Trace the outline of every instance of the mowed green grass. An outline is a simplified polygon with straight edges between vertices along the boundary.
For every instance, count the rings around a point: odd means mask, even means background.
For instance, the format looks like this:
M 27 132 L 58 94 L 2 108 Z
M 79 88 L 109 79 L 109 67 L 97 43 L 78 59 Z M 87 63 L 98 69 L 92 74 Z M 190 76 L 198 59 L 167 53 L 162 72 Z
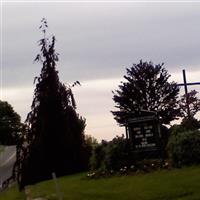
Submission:
M 186 167 L 182 169 L 178 169 L 157 171 L 152 173 L 146 174 L 124 176 L 108 178 L 103 178 L 94 180 L 90 180 L 86 178 L 86 174 L 80 174 L 63 177 L 58 180 L 63 196 L 63 200 L 112 200 L 158 200 L 200 200 L 200 166 L 196 166 L 194 167 Z M 55 185 L 53 181 L 46 181 L 30 187 L 31 191 L 33 197 L 44 197 L 50 200 L 56 199 Z M 18 192 L 16 187 L 14 187 L 0 194 L 0 200 L 7 200 L 24 199 L 24 194 Z
M 4 146 L 2 145 L 0 145 L 0 153 L 3 152 L 4 148 Z

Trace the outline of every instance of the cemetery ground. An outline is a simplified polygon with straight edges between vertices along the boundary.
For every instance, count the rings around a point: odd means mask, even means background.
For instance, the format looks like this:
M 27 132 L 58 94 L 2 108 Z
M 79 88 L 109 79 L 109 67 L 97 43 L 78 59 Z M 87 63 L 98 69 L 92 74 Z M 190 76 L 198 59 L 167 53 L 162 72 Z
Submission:
M 4 150 L 4 146 L 2 145 L 0 145 L 0 153 Z
M 184 167 L 180 169 L 162 170 L 153 172 L 151 173 L 125 176 L 116 176 L 108 178 L 92 179 L 86 178 L 86 173 L 79 174 L 62 177 L 58 179 L 61 191 L 63 195 L 63 199 L 78 200 L 98 200 L 102 199 L 117 200 L 128 200 L 132 199 L 141 200 L 200 200 L 200 166 L 193 166 L 191 167 Z M 54 181 L 50 180 L 51 181 L 45 181 L 30 187 L 31 194 L 33 198 L 41 197 L 44 199 L 53 200 L 58 199 L 56 196 Z M 26 198 L 24 192 L 18 192 L 17 186 L 13 186 L 0 194 L 0 200 L 22 200 Z

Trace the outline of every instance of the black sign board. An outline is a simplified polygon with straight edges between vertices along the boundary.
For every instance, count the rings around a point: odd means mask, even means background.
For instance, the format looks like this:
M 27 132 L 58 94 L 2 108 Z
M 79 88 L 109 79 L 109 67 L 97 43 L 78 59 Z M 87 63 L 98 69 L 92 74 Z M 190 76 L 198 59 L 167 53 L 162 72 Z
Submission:
M 128 118 L 126 125 L 126 133 L 127 137 L 129 140 L 133 151 L 136 152 L 153 152 L 160 151 L 161 142 L 160 141 L 160 130 L 159 121 L 157 117 L 156 113 L 152 112 L 145 111 L 141 112 L 132 118 Z

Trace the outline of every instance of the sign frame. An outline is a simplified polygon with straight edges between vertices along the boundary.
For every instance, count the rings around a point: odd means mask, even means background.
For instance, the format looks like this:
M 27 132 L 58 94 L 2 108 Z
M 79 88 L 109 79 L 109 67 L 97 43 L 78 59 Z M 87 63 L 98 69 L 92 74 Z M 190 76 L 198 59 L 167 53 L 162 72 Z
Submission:
M 136 116 L 134 113 L 134 117 L 130 117 L 126 122 L 125 126 L 126 130 L 126 137 L 129 142 L 130 146 L 132 152 L 136 154 L 140 157 L 161 157 L 162 144 L 161 140 L 160 125 L 159 119 L 156 112 L 148 111 L 141 111 Z

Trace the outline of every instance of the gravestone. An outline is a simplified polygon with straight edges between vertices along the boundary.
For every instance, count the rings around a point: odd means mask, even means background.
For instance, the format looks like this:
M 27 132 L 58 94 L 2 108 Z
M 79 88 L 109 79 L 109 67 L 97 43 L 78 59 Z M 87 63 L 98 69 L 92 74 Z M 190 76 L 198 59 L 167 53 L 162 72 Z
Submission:
M 128 139 L 130 146 L 131 151 L 132 151 L 137 159 L 157 158 L 162 156 L 162 151 L 161 153 L 162 146 L 160 130 L 160 125 L 158 117 L 156 113 L 155 112 L 147 111 L 142 110 L 133 116 L 133 117 L 128 118 L 125 126 L 126 128 L 126 138 Z

